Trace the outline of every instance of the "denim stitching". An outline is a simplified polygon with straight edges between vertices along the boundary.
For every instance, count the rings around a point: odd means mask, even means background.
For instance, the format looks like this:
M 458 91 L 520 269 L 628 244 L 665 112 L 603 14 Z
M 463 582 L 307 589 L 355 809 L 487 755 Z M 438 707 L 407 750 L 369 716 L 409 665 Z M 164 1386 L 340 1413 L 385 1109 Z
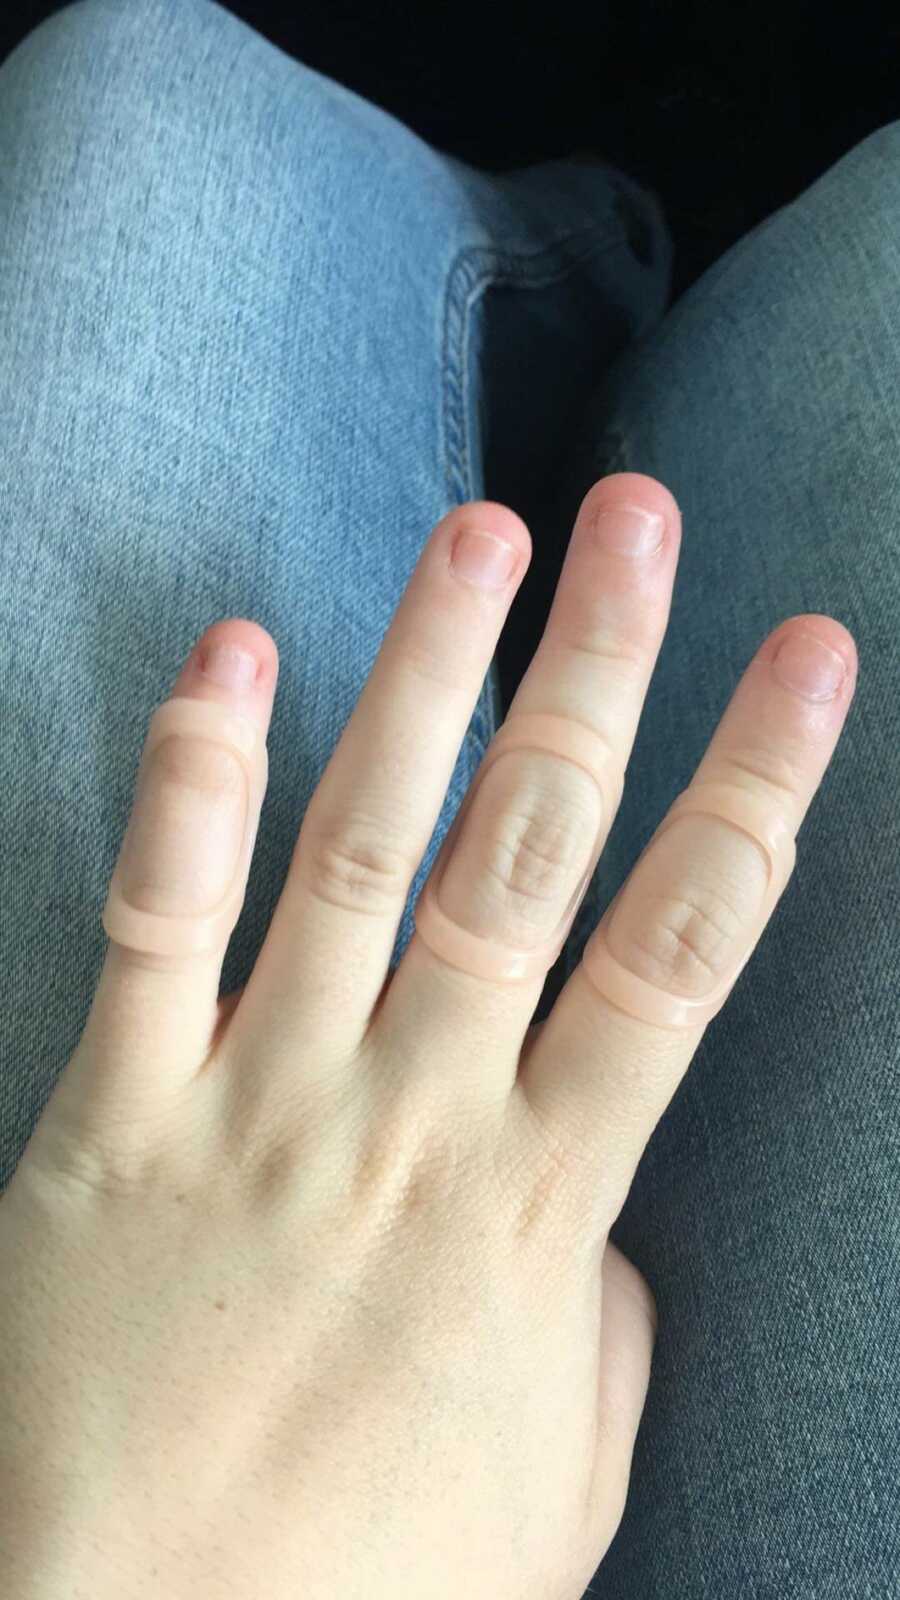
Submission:
M 611 232 L 605 222 L 559 239 L 528 256 L 485 246 L 466 246 L 458 252 L 448 271 L 443 322 L 444 444 L 448 494 L 452 504 L 460 504 L 474 497 L 468 439 L 466 407 L 470 313 L 488 287 L 503 286 L 532 289 L 548 287 L 564 280 L 571 272 L 596 255 L 607 253 L 627 242 L 621 228 Z M 473 714 L 472 728 L 483 752 L 497 728 L 492 727 L 490 683 L 487 676 Z M 584 237 L 590 241 L 581 251 L 570 253 L 571 245 Z M 560 249 L 567 250 L 565 261 L 559 262 Z
M 444 439 L 447 467 L 448 492 L 456 504 L 472 496 L 471 471 L 466 440 L 465 383 L 470 311 L 487 287 L 544 288 L 563 281 L 570 273 L 593 256 L 606 253 L 626 242 L 621 228 L 611 234 L 605 224 L 586 229 L 587 235 L 601 234 L 584 249 L 559 264 L 559 249 L 584 236 L 584 232 L 571 235 L 527 257 L 489 247 L 469 246 L 459 251 L 448 273 L 444 320 Z M 549 256 L 554 265 L 545 265 Z

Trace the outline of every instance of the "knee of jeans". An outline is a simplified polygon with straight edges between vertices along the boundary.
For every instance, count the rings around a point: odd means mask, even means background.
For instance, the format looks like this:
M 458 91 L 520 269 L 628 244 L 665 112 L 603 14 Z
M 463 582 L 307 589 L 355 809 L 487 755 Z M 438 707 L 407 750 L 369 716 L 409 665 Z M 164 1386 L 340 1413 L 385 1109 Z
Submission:
M 869 274 L 879 256 L 890 269 L 890 285 L 895 281 L 896 239 L 900 221 L 900 120 L 895 120 L 876 129 L 855 144 L 822 173 L 793 203 L 805 212 L 808 221 L 827 233 L 848 258 L 848 268 L 856 260 Z M 890 287 L 886 277 L 883 288 Z
M 129 59 L 135 78 L 168 47 L 173 52 L 209 44 L 218 34 L 226 43 L 229 35 L 248 30 L 246 25 L 212 0 L 68 0 L 68 4 L 57 0 L 56 8 L 25 35 L 0 69 L 5 77 L 23 78 L 52 66 L 56 69 L 67 64 L 92 66 L 99 77 L 120 57 Z
M 836 180 L 865 178 L 867 184 L 875 187 L 886 184 L 894 197 L 900 193 L 900 118 L 879 126 L 861 139 L 833 163 L 826 174 Z
M 52 145 L 57 164 L 60 149 L 80 151 L 86 146 L 97 161 L 104 142 L 126 150 L 135 164 L 184 162 L 194 150 L 211 166 L 224 163 L 251 168 L 260 186 L 285 166 L 295 170 L 308 154 L 326 168 L 358 158 L 375 131 L 402 126 L 348 89 L 283 52 L 254 28 L 213 0 L 75 0 L 35 26 L 0 67 L 0 134 L 7 148 L 24 139 L 30 160 Z
M 719 330 L 734 330 L 734 360 L 743 364 L 746 358 L 746 339 L 751 336 L 772 371 L 793 371 L 801 347 L 808 365 L 817 349 L 827 356 L 832 367 L 854 365 L 852 330 L 876 319 L 888 329 L 895 325 L 900 304 L 900 279 L 896 271 L 896 241 L 900 228 L 900 123 L 897 119 L 866 136 L 817 176 L 793 199 L 772 211 L 708 268 L 701 282 L 686 293 L 681 307 L 707 325 L 714 319 Z M 893 368 L 897 346 L 892 336 L 873 352 Z
M 894 328 L 900 308 L 900 282 L 896 270 L 896 241 L 900 228 L 900 119 L 876 129 L 831 164 L 794 199 L 767 217 L 731 255 L 740 280 L 733 286 L 738 300 L 766 321 L 772 363 L 777 363 L 782 342 L 790 360 L 799 345 L 828 359 L 832 373 L 839 366 L 847 383 L 855 370 L 854 331 L 877 325 Z M 873 349 L 873 360 L 882 360 L 893 371 L 898 345 L 892 335 Z

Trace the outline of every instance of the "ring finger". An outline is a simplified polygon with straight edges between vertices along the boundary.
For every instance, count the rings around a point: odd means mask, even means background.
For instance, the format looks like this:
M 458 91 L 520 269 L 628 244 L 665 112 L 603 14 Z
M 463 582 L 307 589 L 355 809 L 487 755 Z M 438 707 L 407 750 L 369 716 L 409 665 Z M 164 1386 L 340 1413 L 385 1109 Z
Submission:
M 580 1156 L 594 1197 L 609 1223 L 621 1207 L 644 1147 L 696 1051 L 707 1023 L 717 1014 L 754 949 L 792 873 L 797 833 L 835 749 L 855 691 L 857 663 L 854 639 L 838 620 L 821 614 L 803 614 L 786 620 L 766 638 L 745 671 L 690 785 L 677 796 L 585 946 L 581 959 L 523 1060 L 518 1087 L 555 1148 Z
M 418 1046 L 422 1038 L 442 1040 L 440 1067 L 464 1071 L 469 1063 L 481 1083 L 494 1070 L 489 1092 L 507 1090 L 549 966 L 560 949 L 613 822 L 642 707 L 668 619 L 680 540 L 680 514 L 665 486 L 641 473 L 618 473 L 599 480 L 582 501 L 540 645 L 446 839 L 416 910 L 417 931 L 394 976 L 378 1021 L 386 1037 Z M 411 1050 L 390 1049 L 388 1057 L 408 1062 Z

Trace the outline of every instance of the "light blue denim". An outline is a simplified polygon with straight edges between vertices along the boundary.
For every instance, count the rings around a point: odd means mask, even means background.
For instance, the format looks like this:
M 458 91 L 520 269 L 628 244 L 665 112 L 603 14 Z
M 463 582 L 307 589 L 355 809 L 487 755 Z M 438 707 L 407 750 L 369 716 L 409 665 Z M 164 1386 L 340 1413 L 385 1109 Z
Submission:
M 356 700 L 425 538 L 450 505 L 485 495 L 507 500 L 530 521 L 536 560 L 559 565 L 580 497 L 604 472 L 635 469 L 661 478 L 681 505 L 685 532 L 670 621 L 629 766 L 623 805 L 555 976 L 557 986 L 669 803 L 690 778 L 740 673 L 767 632 L 798 610 L 833 613 L 854 632 L 861 660 L 858 693 L 835 757 L 801 831 L 797 867 L 771 924 L 649 1145 L 614 1236 L 648 1276 L 659 1300 L 661 1329 L 624 1523 L 589 1591 L 603 1600 L 878 1600 L 900 1595 L 900 672 L 900 124 L 883 127 L 737 245 L 670 308 L 671 241 L 658 199 L 609 165 L 556 161 L 496 176 L 437 153 L 385 112 L 288 57 L 211 0 L 80 0 L 30 34 L 0 70 L 0 646 L 2 661 L 0 916 L 0 1181 L 7 1181 L 84 1024 L 106 947 L 99 916 L 129 812 L 147 722 L 201 631 L 219 617 L 250 616 L 274 634 L 282 667 L 270 737 L 270 777 L 246 904 L 222 972 L 225 991 L 247 979 L 284 880 L 302 814 Z M 476 706 L 438 826 L 411 892 L 394 959 L 410 937 L 412 905 L 503 710 L 493 668 Z

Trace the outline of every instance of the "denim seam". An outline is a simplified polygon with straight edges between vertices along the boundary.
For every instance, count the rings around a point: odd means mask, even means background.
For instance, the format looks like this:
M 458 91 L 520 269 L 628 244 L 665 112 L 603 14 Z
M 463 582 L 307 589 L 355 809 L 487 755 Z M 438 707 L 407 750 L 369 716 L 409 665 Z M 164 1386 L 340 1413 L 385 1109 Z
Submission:
M 505 286 L 534 290 L 558 284 L 591 257 L 608 253 L 628 241 L 621 227 L 611 231 L 606 223 L 563 236 L 529 255 L 477 245 L 463 247 L 454 258 L 447 275 L 443 323 L 444 451 L 448 493 L 452 504 L 460 504 L 473 498 L 472 472 L 467 440 L 467 369 L 471 312 L 488 287 Z M 491 714 L 492 695 L 489 672 L 475 709 L 472 726 L 483 752 L 495 731 Z M 571 255 L 568 248 L 583 238 L 591 240 L 585 248 Z M 567 250 L 565 261 L 559 262 L 560 249 Z
M 594 255 L 605 254 L 628 241 L 620 228 L 611 233 L 605 224 L 587 230 L 588 235 L 601 234 L 584 249 L 559 264 L 559 249 L 584 236 L 584 231 L 566 236 L 528 257 L 483 246 L 465 246 L 456 256 L 447 275 L 443 336 L 444 358 L 444 426 L 448 488 L 455 504 L 472 497 L 471 470 L 466 439 L 466 376 L 470 313 L 487 288 L 503 286 L 537 290 L 560 282 Z M 545 265 L 548 255 L 554 265 Z

